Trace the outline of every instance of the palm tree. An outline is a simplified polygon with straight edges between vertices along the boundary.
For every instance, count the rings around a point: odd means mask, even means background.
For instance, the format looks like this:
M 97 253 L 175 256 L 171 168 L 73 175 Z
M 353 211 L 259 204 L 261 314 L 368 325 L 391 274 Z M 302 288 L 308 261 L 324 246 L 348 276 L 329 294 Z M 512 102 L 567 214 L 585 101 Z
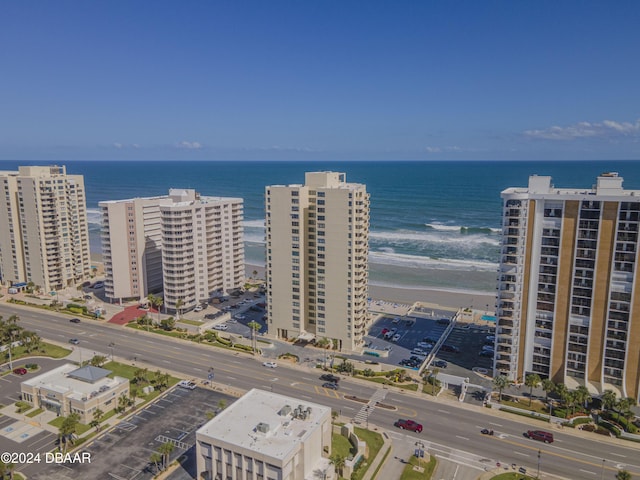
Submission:
M 582 407 L 586 407 L 586 403 L 591 401 L 592 398 L 588 390 L 584 385 L 579 385 L 574 392 L 576 403 L 582 405 Z
M 157 452 L 153 452 L 150 457 L 150 461 L 154 463 L 157 472 L 160 470 L 159 464 L 163 461 L 163 458 L 161 454 Z
M 253 270 L 252 275 L 254 279 L 256 279 L 258 274 L 258 271 L 257 270 Z
M 511 384 L 511 382 L 506 376 L 502 375 L 497 375 L 499 376 L 494 377 L 493 382 L 494 386 L 499 389 L 499 397 L 498 401 L 500 404 L 502 397 L 502 390 Z
M 601 401 L 603 409 L 607 411 L 612 409 L 616 405 L 617 401 L 617 396 L 615 392 L 611 390 L 605 390 L 601 397 Z
M 252 333 L 252 343 L 253 353 L 255 354 L 257 349 L 256 338 L 256 332 L 260 330 L 262 326 L 258 322 L 252 321 L 247 324 L 247 326 L 251 329 Z
M 152 294 L 149 294 L 147 298 L 149 302 L 150 306 L 151 306 L 157 309 L 158 319 L 158 324 L 160 321 L 160 308 L 163 304 L 163 298 L 159 296 L 156 296 Z
M 158 448 L 158 452 L 162 455 L 163 465 L 163 469 L 169 468 L 168 467 L 168 462 L 170 455 L 174 449 L 174 445 L 169 442 L 167 442 L 163 444 Z
M 130 389 L 129 393 L 131 401 L 132 407 L 132 409 L 135 408 L 135 401 L 138 396 L 139 392 L 138 393 L 138 388 L 134 386 L 131 386 Z
M 567 401 L 569 397 L 569 391 L 565 384 L 560 383 L 556 385 L 555 390 L 564 406 L 566 406 Z
M 339 454 L 335 453 L 329 457 L 330 464 L 332 464 L 335 468 L 338 475 L 342 476 L 342 471 L 345 465 L 345 457 Z
M 628 397 L 624 398 L 621 398 L 616 404 L 618 416 L 617 414 L 617 422 L 621 421 L 620 420 L 621 413 L 627 411 L 631 405 L 630 399 L 631 401 L 632 399 Z
M 64 446 L 63 452 L 67 453 L 66 452 L 68 442 L 73 444 L 72 437 L 76 432 L 77 426 L 79 419 L 78 414 L 74 413 L 65 418 L 59 428 L 60 446 Z
M 532 403 L 532 394 L 533 388 L 537 387 L 540 384 L 541 380 L 540 376 L 537 374 L 530 374 L 525 376 L 525 385 L 529 387 L 530 389 L 530 396 L 529 407 L 531 407 Z
M 631 480 L 632 478 L 632 476 L 628 471 L 624 470 L 619 470 L 616 475 L 616 480 Z
M 545 393 L 546 397 L 545 398 L 545 402 L 548 403 L 549 401 L 549 393 L 555 390 L 555 383 L 549 379 L 547 378 L 541 380 L 541 387 Z
M 129 404 L 129 399 L 123 391 L 118 400 L 118 408 L 120 411 L 124 411 Z
M 184 304 L 184 302 L 182 298 L 178 299 L 175 305 L 176 310 L 177 314 L 177 319 L 179 320 L 181 313 L 181 308 Z
M 108 359 L 104 356 L 100 355 L 95 355 L 90 361 L 90 365 L 92 366 L 101 367 L 107 360 Z

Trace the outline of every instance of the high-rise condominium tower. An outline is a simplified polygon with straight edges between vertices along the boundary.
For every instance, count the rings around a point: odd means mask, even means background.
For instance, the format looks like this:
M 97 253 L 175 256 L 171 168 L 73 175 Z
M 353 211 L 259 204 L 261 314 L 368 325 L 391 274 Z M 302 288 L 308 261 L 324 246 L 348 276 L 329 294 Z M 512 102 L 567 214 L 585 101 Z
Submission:
M 239 198 L 229 198 L 200 196 L 195 190 L 171 189 L 168 196 L 101 202 L 103 221 L 102 241 L 106 272 L 105 291 L 110 299 L 137 298 L 143 299 L 150 293 L 164 292 L 164 304 L 170 310 L 194 308 L 199 302 L 208 300 L 213 292 L 241 288 L 244 282 L 243 201 Z
M 0 270 L 3 282 L 19 283 L 30 282 L 48 292 L 79 283 L 90 277 L 91 270 L 84 181 L 82 175 L 67 175 L 65 166 L 23 166 L 17 171 L 0 171 L 0 249 Z
M 607 173 L 597 177 L 597 184 L 591 188 L 558 189 L 551 184 L 551 176 L 530 176 L 528 188 L 509 188 L 503 192 L 503 236 L 500 267 L 495 368 L 515 381 L 521 381 L 531 372 L 571 387 L 584 385 L 594 394 L 610 388 L 623 396 L 638 398 L 640 393 L 640 288 L 638 259 L 640 212 L 640 191 L 623 190 L 621 177 L 616 173 Z
M 325 337 L 335 342 L 338 348 L 353 350 L 361 349 L 369 317 L 367 307 L 368 275 L 369 195 L 364 184 L 347 183 L 343 172 L 312 172 L 305 175 L 305 185 L 271 186 L 266 187 L 266 218 L 268 301 L 268 327 L 270 333 L 280 338 L 293 338 L 301 336 Z

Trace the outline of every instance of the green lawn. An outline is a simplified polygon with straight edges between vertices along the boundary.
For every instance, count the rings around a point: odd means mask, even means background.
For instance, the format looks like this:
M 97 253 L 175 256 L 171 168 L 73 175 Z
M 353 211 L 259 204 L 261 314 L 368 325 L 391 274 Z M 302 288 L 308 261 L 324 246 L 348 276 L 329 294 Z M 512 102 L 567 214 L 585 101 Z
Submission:
M 83 424 L 81 423 L 77 423 L 76 432 L 77 435 L 80 436 L 88 431 L 92 428 L 90 425 Z M 58 417 L 48 423 L 51 425 L 57 428 L 61 428 L 60 427 L 66 418 L 61 416 L 62 417 Z
M 350 456 L 355 454 L 355 450 L 347 438 L 343 435 L 334 433 L 332 436 L 332 454 L 336 454 L 341 456 L 346 459 Z
M 186 319 L 182 319 L 177 322 L 195 326 L 199 326 L 204 324 L 204 322 L 202 321 L 192 320 Z
M 351 478 L 353 480 L 361 480 L 368 469 L 372 459 L 376 457 L 384 443 L 382 436 L 379 433 L 357 427 L 353 428 L 355 433 L 359 438 L 359 439 L 366 442 L 369 450 L 369 454 L 362 462 L 353 474 Z
M 418 460 L 415 456 L 411 456 L 408 463 L 405 467 L 401 476 L 401 480 L 427 480 L 431 479 L 437 463 L 436 457 L 432 455 L 428 463 L 422 459 Z M 425 469 L 421 472 L 414 470 L 414 466 L 419 466 Z
M 40 348 L 29 353 L 26 350 L 26 348 L 21 346 L 13 348 L 11 352 L 13 361 L 23 358 L 35 356 L 45 356 L 55 358 L 63 358 L 70 354 L 72 350 L 43 342 L 41 342 Z M 5 355 L 8 361 L 8 352 L 5 352 Z
M 31 412 L 26 415 L 28 417 L 32 418 L 40 414 L 44 411 L 42 408 L 38 408 Z

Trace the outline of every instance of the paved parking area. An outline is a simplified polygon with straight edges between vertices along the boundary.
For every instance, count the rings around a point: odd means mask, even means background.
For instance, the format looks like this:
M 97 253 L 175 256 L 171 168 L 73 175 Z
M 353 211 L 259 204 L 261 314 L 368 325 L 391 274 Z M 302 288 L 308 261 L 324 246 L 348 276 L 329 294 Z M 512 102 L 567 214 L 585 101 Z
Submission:
M 91 454 L 91 463 L 85 463 L 58 465 L 48 465 L 43 469 L 31 472 L 25 471 L 29 478 L 38 479 L 68 480 L 82 478 L 113 480 L 144 480 L 153 478 L 156 471 L 149 458 L 164 442 L 174 443 L 174 449 L 170 457 L 170 462 L 190 451 L 195 449 L 195 431 L 207 421 L 207 412 L 216 412 L 218 403 L 223 399 L 229 406 L 236 398 L 210 390 L 201 388 L 190 390 L 175 387 L 152 404 L 84 446 L 83 451 Z

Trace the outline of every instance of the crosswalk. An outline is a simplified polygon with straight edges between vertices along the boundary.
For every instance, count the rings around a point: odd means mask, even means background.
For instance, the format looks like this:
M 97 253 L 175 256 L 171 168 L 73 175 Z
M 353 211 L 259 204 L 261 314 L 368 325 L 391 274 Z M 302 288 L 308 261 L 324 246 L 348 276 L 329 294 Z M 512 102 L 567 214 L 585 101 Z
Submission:
M 360 424 L 368 422 L 368 417 L 372 414 L 378 402 L 382 402 L 386 396 L 388 392 L 386 389 L 377 389 L 373 394 L 367 404 L 363 405 L 354 417 L 354 422 Z

